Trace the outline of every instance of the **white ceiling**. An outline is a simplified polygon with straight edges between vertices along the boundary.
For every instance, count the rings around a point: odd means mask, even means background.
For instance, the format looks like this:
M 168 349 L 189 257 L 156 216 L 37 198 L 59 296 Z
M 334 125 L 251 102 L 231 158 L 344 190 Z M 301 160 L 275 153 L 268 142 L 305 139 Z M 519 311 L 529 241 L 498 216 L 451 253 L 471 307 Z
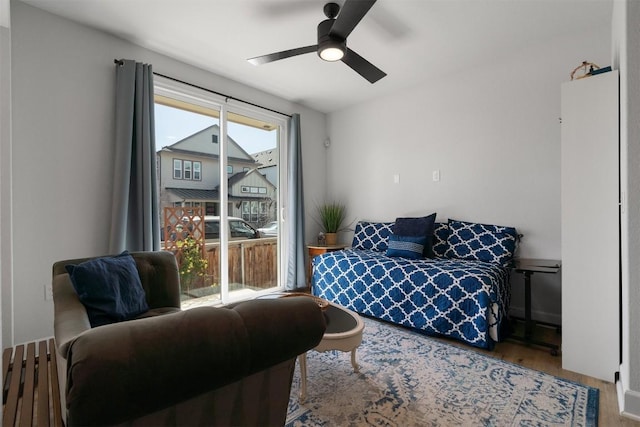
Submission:
M 326 0 L 21 0 L 31 5 L 105 31 L 144 47 L 323 112 L 332 112 L 445 74 L 462 70 L 473 72 L 473 64 L 489 63 L 502 56 L 512 54 L 526 45 L 539 43 L 557 36 L 597 26 L 611 26 L 612 0 L 378 0 L 348 38 L 348 46 L 389 75 L 372 85 L 343 63 L 326 63 L 313 53 L 258 66 L 248 64 L 247 58 L 317 43 L 316 27 L 325 17 L 322 10 Z M 532 71 L 545 64 L 532 64 Z

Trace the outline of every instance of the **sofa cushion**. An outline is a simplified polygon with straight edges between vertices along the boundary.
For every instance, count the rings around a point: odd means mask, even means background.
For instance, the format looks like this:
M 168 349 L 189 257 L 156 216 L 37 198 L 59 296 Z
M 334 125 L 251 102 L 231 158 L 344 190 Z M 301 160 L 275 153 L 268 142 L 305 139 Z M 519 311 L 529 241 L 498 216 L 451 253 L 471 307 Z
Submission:
M 442 258 L 446 257 L 446 254 L 449 247 L 448 245 L 449 229 L 447 221 L 442 223 L 435 223 L 434 228 L 432 251 L 435 257 Z
M 392 233 L 393 222 L 373 222 L 361 221 L 357 223 L 352 243 L 352 248 L 357 249 L 372 250 L 382 252 L 386 251 L 388 238 Z
M 401 217 L 397 218 L 393 227 L 393 233 L 398 236 L 421 236 L 425 237 L 423 255 L 427 257 L 433 257 L 432 245 L 436 213 L 423 217 Z
M 470 260 L 477 260 L 496 264 L 504 266 L 510 266 L 515 252 L 517 237 L 517 233 L 515 228 L 495 225 L 474 223 L 455 220 L 450 219 L 448 223 L 449 233 L 447 242 L 449 246 L 446 255 L 450 258 L 454 258 Z
M 389 237 L 386 255 L 392 257 L 401 257 L 411 259 L 419 259 L 423 258 L 423 254 L 425 249 L 425 245 L 427 240 L 425 236 L 400 236 L 392 233 Z
M 78 297 L 86 309 L 92 327 L 100 326 L 111 323 L 132 319 L 149 310 L 145 295 L 133 257 L 126 251 L 117 256 L 96 258 L 76 265 L 70 264 L 65 266 Z

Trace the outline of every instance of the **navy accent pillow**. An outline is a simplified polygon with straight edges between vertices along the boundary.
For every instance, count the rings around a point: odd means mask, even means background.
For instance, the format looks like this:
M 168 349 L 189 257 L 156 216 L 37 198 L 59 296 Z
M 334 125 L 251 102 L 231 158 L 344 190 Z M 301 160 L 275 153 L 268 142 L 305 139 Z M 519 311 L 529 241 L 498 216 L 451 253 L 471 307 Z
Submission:
M 92 328 L 93 327 L 132 319 L 149 310 L 149 309 L 134 258 L 125 250 L 120 255 L 93 259 L 77 265 L 69 265 L 65 266 L 73 286 L 80 300 L 86 308 Z
M 434 227 L 434 234 L 432 248 L 435 257 L 441 258 L 445 258 L 447 251 L 449 247 L 448 244 L 449 230 L 447 221 L 442 223 L 436 223 Z
M 432 248 L 436 212 L 432 214 L 424 217 L 408 218 L 397 218 L 393 230 L 393 234 L 401 236 L 423 236 L 427 239 L 424 245 L 424 256 L 431 258 L 434 256 Z
M 392 234 L 389 237 L 386 255 L 390 257 L 402 257 L 412 259 L 419 259 L 423 258 L 423 254 L 426 241 L 427 240 L 425 236 L 403 236 Z
M 469 260 L 477 260 L 496 264 L 507 267 L 511 266 L 516 246 L 517 236 L 517 232 L 515 228 L 495 225 L 474 223 L 454 220 L 450 219 L 448 223 L 449 231 L 447 257 Z
M 375 222 L 359 221 L 356 226 L 352 243 L 352 248 L 354 249 L 375 250 L 373 251 L 383 252 L 387 250 L 387 242 L 389 237 L 392 233 L 393 222 Z

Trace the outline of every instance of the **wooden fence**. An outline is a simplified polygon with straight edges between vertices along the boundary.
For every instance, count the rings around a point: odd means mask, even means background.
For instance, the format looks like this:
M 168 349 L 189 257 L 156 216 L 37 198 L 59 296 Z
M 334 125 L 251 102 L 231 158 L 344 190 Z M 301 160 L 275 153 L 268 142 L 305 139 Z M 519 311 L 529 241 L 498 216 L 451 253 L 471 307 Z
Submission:
M 229 242 L 228 258 L 229 274 L 229 283 L 249 287 L 264 289 L 277 286 L 277 238 L 265 238 L 233 241 Z M 205 255 L 208 261 L 208 276 L 212 278 L 213 283 L 219 283 L 220 273 L 220 246 L 218 242 L 206 244 Z

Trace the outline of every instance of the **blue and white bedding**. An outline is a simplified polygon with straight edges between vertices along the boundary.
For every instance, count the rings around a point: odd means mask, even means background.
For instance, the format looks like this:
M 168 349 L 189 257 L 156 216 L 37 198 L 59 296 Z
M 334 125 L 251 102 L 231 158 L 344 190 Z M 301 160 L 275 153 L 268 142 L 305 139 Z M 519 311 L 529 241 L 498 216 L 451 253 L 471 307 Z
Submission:
M 496 341 L 501 341 L 501 330 L 506 321 L 510 300 L 510 273 L 509 262 L 503 262 L 502 252 L 495 250 L 496 258 L 484 249 L 478 256 L 469 256 L 469 248 L 454 254 L 450 250 L 460 241 L 456 233 L 456 224 L 436 224 L 433 244 L 435 258 L 414 259 L 388 256 L 385 242 L 391 233 L 389 223 L 377 223 L 376 244 L 362 244 L 364 235 L 371 236 L 368 223 L 356 231 L 354 238 L 354 248 L 322 254 L 312 259 L 313 267 L 312 288 L 313 294 L 362 314 L 420 330 L 430 334 L 451 337 L 481 348 L 492 349 Z M 477 252 L 475 245 L 470 244 L 471 252 Z M 512 241 L 509 237 L 502 239 L 502 243 Z M 509 236 L 516 232 L 508 229 Z

